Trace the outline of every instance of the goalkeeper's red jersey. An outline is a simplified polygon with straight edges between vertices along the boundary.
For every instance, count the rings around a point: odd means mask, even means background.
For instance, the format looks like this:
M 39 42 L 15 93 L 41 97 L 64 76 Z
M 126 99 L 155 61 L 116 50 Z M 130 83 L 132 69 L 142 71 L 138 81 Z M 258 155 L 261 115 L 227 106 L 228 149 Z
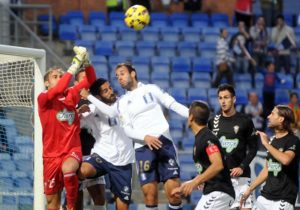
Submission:
M 68 86 L 72 78 L 71 73 L 65 73 L 56 86 L 48 90 L 41 93 L 38 97 L 38 109 L 43 131 L 43 157 L 57 157 L 68 153 L 73 147 L 81 147 L 80 138 L 80 122 L 75 108 L 80 99 L 79 91 L 83 88 L 88 88 L 96 80 L 96 76 L 93 67 L 87 67 L 85 71 L 86 71 L 87 78 L 85 79 L 77 85 L 70 88 Z

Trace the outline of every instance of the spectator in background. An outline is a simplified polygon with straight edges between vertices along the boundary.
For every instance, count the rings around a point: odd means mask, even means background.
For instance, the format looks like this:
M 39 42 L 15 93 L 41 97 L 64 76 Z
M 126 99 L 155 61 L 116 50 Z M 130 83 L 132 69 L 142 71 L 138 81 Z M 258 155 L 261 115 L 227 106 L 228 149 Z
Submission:
M 292 127 L 294 130 L 295 133 L 299 138 L 300 134 L 300 105 L 298 99 L 299 98 L 298 93 L 294 92 L 290 93 L 290 103 L 288 105 L 293 111 L 295 118 L 295 122 L 292 126 Z
M 233 77 L 233 73 L 231 68 L 230 65 L 231 58 L 227 41 L 228 33 L 229 32 L 225 29 L 221 29 L 220 32 L 220 37 L 218 38 L 217 45 L 216 50 L 217 48 L 216 57 L 216 62 L 217 70 L 215 79 L 213 83 L 213 87 L 218 87 L 223 77 L 226 77 L 228 83 L 232 85 L 234 85 Z
M 241 73 L 247 73 L 249 68 L 249 62 L 252 58 L 247 48 L 250 41 L 250 35 L 246 29 L 245 24 L 242 20 L 238 24 L 238 32 L 234 34 L 230 42 L 230 46 L 233 52 L 234 57 L 236 61 L 235 64 L 235 71 Z
M 263 112 L 263 108 L 262 104 L 259 100 L 259 98 L 256 92 L 254 91 L 248 93 L 248 103 L 245 107 L 245 114 L 249 115 L 252 119 L 254 126 L 257 130 L 263 130 L 263 122 L 264 120 L 262 116 Z
M 202 1 L 200 0 L 171 0 L 170 2 L 171 12 L 184 12 L 182 11 L 189 12 L 199 12 L 201 11 Z
M 277 15 L 282 14 L 283 10 L 283 0 L 260 0 L 261 4 L 261 7 L 262 13 L 266 21 L 266 26 L 269 27 L 270 27 L 274 26 Z
M 275 63 L 277 68 L 276 71 L 280 71 L 282 66 L 284 68 L 285 72 L 286 73 L 290 73 L 290 66 L 291 60 L 290 62 L 291 49 L 296 47 L 296 41 L 294 32 L 293 28 L 292 28 L 286 24 L 283 16 L 282 15 L 278 15 L 276 19 L 276 26 L 272 28 L 271 37 L 271 42 L 276 46 L 278 54 L 276 55 L 275 56 L 276 63 Z
M 106 2 L 107 12 L 109 13 L 113 11 L 121 12 L 125 10 L 123 9 L 126 8 L 126 5 L 123 0 L 106 0 Z
M 256 62 L 258 66 L 258 67 L 263 68 L 267 51 L 268 37 L 268 33 L 265 24 L 264 16 L 263 18 L 262 16 L 258 18 L 255 25 L 250 28 L 250 34 L 252 41 L 252 51 L 253 57 Z
M 274 106 L 275 102 L 275 95 L 276 81 L 283 82 L 278 76 L 276 72 L 275 71 L 275 66 L 273 62 L 272 61 L 268 61 L 265 66 L 265 70 L 262 72 L 264 76 L 263 93 L 263 102 L 264 107 L 263 108 L 265 116 L 266 117 L 270 114 Z
M 252 24 L 252 10 L 253 0 L 237 0 L 235 6 L 235 12 L 236 22 L 238 22 L 243 21 L 248 29 L 249 29 Z

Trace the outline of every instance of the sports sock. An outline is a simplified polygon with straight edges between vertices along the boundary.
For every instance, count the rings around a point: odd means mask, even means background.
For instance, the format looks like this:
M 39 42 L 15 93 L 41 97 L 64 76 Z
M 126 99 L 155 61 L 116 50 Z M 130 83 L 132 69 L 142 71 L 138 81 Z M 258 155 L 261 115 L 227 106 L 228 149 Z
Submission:
M 72 172 L 68 172 L 64 174 L 64 183 L 66 191 L 67 207 L 70 208 L 74 207 L 76 203 L 78 194 L 78 178 L 76 174 L 77 173 Z
M 182 210 L 182 204 L 170 204 L 169 202 L 168 209 L 171 210 Z

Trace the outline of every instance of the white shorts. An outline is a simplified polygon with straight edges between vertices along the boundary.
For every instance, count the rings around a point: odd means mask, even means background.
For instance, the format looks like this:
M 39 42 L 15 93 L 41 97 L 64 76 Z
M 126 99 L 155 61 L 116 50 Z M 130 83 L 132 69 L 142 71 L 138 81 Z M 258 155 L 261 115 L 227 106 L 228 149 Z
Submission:
M 235 192 L 235 200 L 231 207 L 231 209 L 232 209 L 236 208 L 240 206 L 240 202 L 242 195 L 246 190 L 249 186 L 251 182 L 251 179 L 246 177 L 238 177 L 234 178 L 231 178 L 232 184 L 234 188 Z M 253 206 L 253 195 L 251 194 L 246 201 L 242 207 L 245 208 L 250 208 L 250 210 Z
M 278 201 L 269 200 L 262 196 L 259 196 L 257 199 L 256 203 L 253 209 L 256 210 L 290 210 L 294 210 L 294 206 L 291 204 L 287 202 L 282 200 Z
M 226 193 L 218 191 L 214 191 L 206 195 L 202 195 L 202 196 L 195 209 L 196 210 L 229 210 L 231 205 L 234 201 L 233 197 L 232 197 Z
M 102 176 L 92 179 L 86 179 L 82 181 L 80 181 L 80 184 L 79 191 L 83 191 L 82 190 L 91 186 L 98 185 L 96 184 L 101 184 L 105 185 L 106 184 L 104 176 Z M 83 156 L 83 160 L 86 160 L 87 157 L 90 157 L 88 156 Z

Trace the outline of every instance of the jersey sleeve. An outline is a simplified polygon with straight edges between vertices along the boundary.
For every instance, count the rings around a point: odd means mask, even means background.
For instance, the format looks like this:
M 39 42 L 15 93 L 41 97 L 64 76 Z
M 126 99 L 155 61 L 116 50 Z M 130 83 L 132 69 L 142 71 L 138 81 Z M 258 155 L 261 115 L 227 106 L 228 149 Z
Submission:
M 251 119 L 248 117 L 247 116 L 247 121 L 245 122 L 248 126 L 247 127 L 246 137 L 247 147 L 248 148 L 246 157 L 245 158 L 240 165 L 241 168 L 243 169 L 248 166 L 249 166 L 251 162 L 254 158 L 256 155 L 258 148 L 258 137 L 255 132 L 255 128 L 253 123 Z
M 300 141 L 296 138 L 290 138 L 288 142 L 287 140 L 285 147 L 285 151 L 293 151 L 294 153 L 298 152 L 296 151 L 300 149 L 298 147 L 299 145 L 298 141 Z
M 118 116 L 118 109 L 117 111 L 116 102 L 114 105 L 110 106 L 104 103 L 95 97 L 91 95 L 90 94 L 87 98 L 99 111 L 105 115 L 106 115 L 111 118 Z
M 212 143 L 208 143 L 205 150 L 208 156 L 209 156 L 217 152 L 220 152 L 220 149 L 216 144 Z
M 67 88 L 72 78 L 72 74 L 71 74 L 67 72 L 63 76 L 58 82 L 56 86 L 50 89 L 49 90 L 42 93 L 38 96 L 38 103 L 40 107 L 41 108 L 42 108 L 46 105 L 48 101 L 50 101 L 56 97 L 58 95 L 64 93 L 64 92 Z
M 171 110 L 175 112 L 183 117 L 188 118 L 188 108 L 185 106 L 179 103 L 170 95 L 166 92 L 162 90 L 162 89 L 155 85 L 149 85 L 150 90 L 162 105 Z

